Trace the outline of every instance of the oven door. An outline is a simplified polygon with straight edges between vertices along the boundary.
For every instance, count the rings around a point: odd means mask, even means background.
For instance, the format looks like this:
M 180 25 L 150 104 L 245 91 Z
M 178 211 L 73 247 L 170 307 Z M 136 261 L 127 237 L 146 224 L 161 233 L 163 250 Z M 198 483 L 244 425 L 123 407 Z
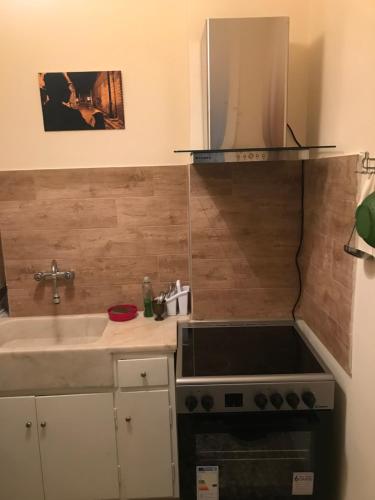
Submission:
M 181 500 L 286 500 L 295 498 L 321 500 L 331 499 L 332 490 L 330 486 L 333 482 L 330 472 L 332 462 L 330 457 L 332 433 L 330 433 L 331 411 L 301 411 L 293 412 L 202 414 L 178 415 L 180 479 Z

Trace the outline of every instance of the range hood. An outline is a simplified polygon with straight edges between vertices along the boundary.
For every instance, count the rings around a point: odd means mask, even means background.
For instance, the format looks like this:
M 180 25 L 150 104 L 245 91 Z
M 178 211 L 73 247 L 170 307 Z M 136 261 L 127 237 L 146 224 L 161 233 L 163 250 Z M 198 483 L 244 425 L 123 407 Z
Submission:
M 204 150 L 184 150 L 176 152 L 191 152 L 195 162 L 253 161 L 304 159 L 309 158 L 309 149 L 318 147 L 286 147 L 288 70 L 289 36 L 289 17 L 260 17 L 259 18 L 207 19 L 202 54 L 203 95 L 204 109 L 203 115 L 204 125 Z

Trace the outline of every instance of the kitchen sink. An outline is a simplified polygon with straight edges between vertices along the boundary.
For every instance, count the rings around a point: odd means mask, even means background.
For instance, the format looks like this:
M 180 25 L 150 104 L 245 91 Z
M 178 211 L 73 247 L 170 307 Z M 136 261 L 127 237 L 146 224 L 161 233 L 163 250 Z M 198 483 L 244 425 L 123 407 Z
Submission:
M 104 314 L 96 315 L 53 316 L 39 317 L 11 318 L 0 319 L 0 350 L 38 350 L 46 348 L 54 348 L 74 346 L 93 343 L 98 341 L 102 337 L 109 318 Z

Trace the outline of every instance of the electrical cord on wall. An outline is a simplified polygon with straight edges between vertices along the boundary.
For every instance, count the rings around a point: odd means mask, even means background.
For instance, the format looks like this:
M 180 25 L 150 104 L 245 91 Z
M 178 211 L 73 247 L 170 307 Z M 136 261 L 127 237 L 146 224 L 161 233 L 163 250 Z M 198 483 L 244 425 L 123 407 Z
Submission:
M 295 263 L 298 275 L 299 286 L 298 295 L 296 300 L 292 309 L 292 315 L 294 322 L 296 319 L 296 315 L 295 315 L 297 307 L 300 301 L 302 293 L 302 273 L 301 268 L 299 263 L 299 259 L 302 249 L 303 245 L 304 233 L 304 184 L 305 170 L 304 159 L 301 162 L 301 202 L 300 207 L 301 211 L 300 226 L 300 238 L 298 247 L 297 251 L 295 255 Z
M 300 227 L 300 236 L 299 243 L 295 257 L 295 263 L 298 275 L 299 286 L 298 295 L 292 309 L 292 316 L 294 321 L 296 321 L 296 316 L 295 314 L 302 295 L 302 273 L 301 268 L 299 262 L 299 258 L 302 250 L 304 237 L 304 188 L 305 168 L 304 159 L 301 162 L 301 175 L 300 179 L 301 187 L 301 195 L 300 208 L 301 212 Z M 301 144 L 296 137 L 293 130 L 289 124 L 286 125 L 291 134 L 296 144 L 300 147 L 302 147 Z
M 301 147 L 302 147 L 301 143 L 298 141 L 291 126 L 287 123 L 287 127 L 291 134 L 293 138 L 293 139 L 298 146 Z

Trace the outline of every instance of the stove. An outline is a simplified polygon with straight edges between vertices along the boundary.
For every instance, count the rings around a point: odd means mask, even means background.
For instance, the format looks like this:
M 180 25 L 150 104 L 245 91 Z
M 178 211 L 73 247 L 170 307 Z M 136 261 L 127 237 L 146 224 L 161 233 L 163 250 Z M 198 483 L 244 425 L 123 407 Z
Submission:
M 177 413 L 228 412 L 255 412 L 325 410 L 334 409 L 334 380 L 333 376 L 295 323 L 291 322 L 269 322 L 265 323 L 233 322 L 220 323 L 214 322 L 189 322 L 179 324 L 176 377 Z
M 333 413 L 335 384 L 333 376 L 295 323 L 291 322 L 225 322 L 188 322 L 179 324 L 176 369 L 176 393 L 179 460 L 180 494 L 181 500 L 202 500 L 208 498 L 215 500 L 292 500 L 296 495 L 315 500 L 330 500 L 332 496 L 332 479 L 334 472 Z

